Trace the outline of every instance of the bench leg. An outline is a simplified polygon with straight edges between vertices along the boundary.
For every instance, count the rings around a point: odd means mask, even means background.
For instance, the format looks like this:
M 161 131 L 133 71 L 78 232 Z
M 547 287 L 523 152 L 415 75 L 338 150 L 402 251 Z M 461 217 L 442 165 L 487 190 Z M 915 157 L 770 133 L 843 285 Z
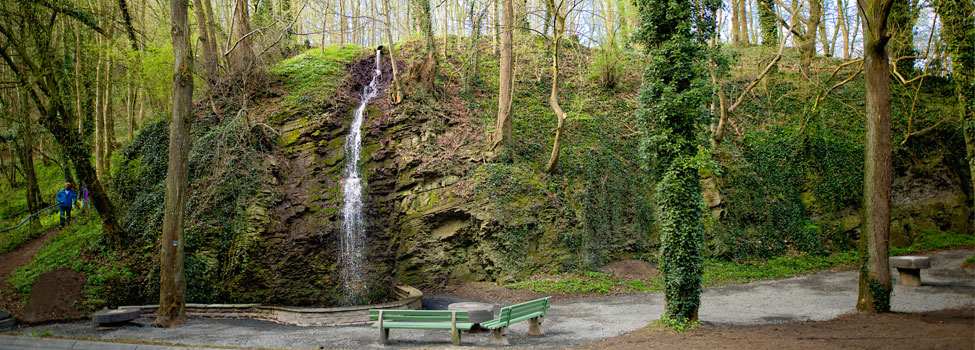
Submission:
M 503 328 L 492 329 L 491 332 L 493 336 L 491 345 L 500 345 L 505 346 L 510 345 L 507 338 L 508 332 L 508 327 L 501 327 Z
M 537 317 L 528 320 L 529 324 L 529 329 L 528 334 L 534 336 L 541 336 L 545 334 L 541 329 L 542 317 Z
M 900 284 L 903 285 L 913 287 L 917 287 L 921 286 L 920 273 L 920 269 L 914 269 L 898 268 L 899 278 Z
M 460 346 L 461 344 L 461 334 L 460 330 L 452 330 L 452 334 L 451 338 L 453 346 Z
M 389 329 L 383 328 L 379 328 L 379 336 L 378 343 L 382 345 L 386 345 L 388 341 L 389 333 Z

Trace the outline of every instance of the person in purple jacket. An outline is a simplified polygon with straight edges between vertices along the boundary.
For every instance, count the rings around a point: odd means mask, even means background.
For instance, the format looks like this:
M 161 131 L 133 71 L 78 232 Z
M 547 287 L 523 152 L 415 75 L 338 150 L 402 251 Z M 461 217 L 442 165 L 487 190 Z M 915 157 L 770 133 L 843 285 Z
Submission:
M 87 210 L 88 202 L 89 198 L 88 187 L 83 185 L 81 189 L 81 199 L 80 210 L 81 208 L 83 215 Z
M 71 220 L 71 209 L 77 199 L 77 193 L 71 189 L 73 184 L 69 183 L 65 183 L 65 188 L 56 194 L 56 200 L 59 206 L 60 222 L 61 229 Z

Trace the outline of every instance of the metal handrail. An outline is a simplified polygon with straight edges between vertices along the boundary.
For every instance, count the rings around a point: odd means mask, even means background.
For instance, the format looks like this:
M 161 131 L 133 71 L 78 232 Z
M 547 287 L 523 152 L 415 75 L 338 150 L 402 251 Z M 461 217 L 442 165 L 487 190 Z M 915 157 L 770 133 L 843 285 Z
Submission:
M 0 233 L 6 232 L 20 227 L 22 226 L 32 218 L 38 215 L 39 215 L 45 211 L 49 210 L 58 206 L 58 204 L 54 204 L 41 210 L 29 216 L 25 219 L 19 224 L 15 226 L 8 228 L 0 230 Z

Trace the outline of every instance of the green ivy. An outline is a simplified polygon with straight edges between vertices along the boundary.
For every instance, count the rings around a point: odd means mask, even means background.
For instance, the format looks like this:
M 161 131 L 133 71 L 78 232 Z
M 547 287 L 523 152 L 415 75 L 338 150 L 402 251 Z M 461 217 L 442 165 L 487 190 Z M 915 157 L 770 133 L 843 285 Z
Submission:
M 664 279 L 666 303 L 664 317 L 672 327 L 681 328 L 696 321 L 700 299 L 702 272 L 702 229 L 701 218 L 703 206 L 699 169 L 705 162 L 699 149 L 703 146 L 702 137 L 705 127 L 711 118 L 706 105 L 710 101 L 712 90 L 707 77 L 707 65 L 712 53 L 706 45 L 715 33 L 714 13 L 720 5 L 720 1 L 706 0 L 699 2 L 672 0 L 636 0 L 641 25 L 635 36 L 635 41 L 644 45 L 648 60 L 639 99 L 641 107 L 637 114 L 645 129 L 642 147 L 649 171 L 657 181 L 654 194 L 658 209 L 657 214 L 661 240 L 661 257 L 660 266 Z

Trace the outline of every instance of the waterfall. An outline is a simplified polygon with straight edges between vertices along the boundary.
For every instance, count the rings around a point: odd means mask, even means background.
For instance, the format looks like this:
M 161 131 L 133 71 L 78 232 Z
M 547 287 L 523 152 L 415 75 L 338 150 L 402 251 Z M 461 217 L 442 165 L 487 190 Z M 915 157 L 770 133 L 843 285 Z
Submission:
M 358 166 L 361 150 L 361 127 L 367 103 L 376 96 L 378 89 L 376 85 L 381 73 L 381 50 L 376 50 L 376 69 L 371 81 L 368 85 L 363 88 L 360 104 L 355 112 L 346 141 L 345 152 L 345 181 L 343 186 L 344 198 L 342 235 L 341 240 L 342 249 L 340 259 L 341 273 L 345 295 L 348 302 L 355 302 L 356 297 L 361 295 L 366 291 L 363 276 L 366 263 L 364 254 L 365 246 L 365 228 L 362 211 L 362 186 Z

